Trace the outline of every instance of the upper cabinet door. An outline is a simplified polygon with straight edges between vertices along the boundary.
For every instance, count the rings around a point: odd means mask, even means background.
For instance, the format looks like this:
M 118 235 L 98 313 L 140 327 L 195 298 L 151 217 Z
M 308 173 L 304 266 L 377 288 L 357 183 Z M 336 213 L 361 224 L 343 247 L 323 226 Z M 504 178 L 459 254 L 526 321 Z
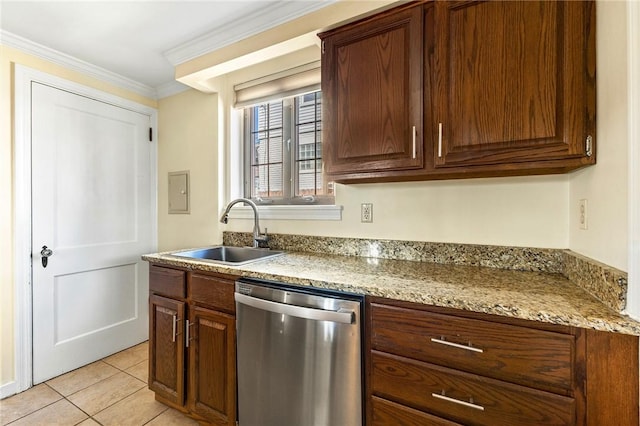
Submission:
M 422 49 L 423 29 L 422 6 L 418 5 L 388 14 L 384 14 L 357 24 L 323 34 L 322 75 L 324 134 L 324 149 L 325 171 L 331 174 L 368 172 L 422 168 L 424 163 L 422 124 Z
M 499 168 L 515 167 L 519 164 L 544 161 L 541 165 L 558 160 L 569 169 L 594 163 L 595 115 L 595 40 L 594 3 L 589 1 L 491 1 L 487 2 L 437 1 L 435 7 L 433 54 L 431 60 L 434 96 L 432 119 L 425 131 L 433 133 L 435 167 L 495 165 Z

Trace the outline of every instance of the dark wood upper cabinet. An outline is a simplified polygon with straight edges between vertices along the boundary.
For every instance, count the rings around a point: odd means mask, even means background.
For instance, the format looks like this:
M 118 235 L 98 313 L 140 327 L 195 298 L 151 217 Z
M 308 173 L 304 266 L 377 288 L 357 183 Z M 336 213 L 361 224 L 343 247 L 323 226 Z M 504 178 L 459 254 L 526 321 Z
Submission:
M 593 163 L 595 158 L 587 152 L 587 138 L 591 138 L 591 151 L 595 134 L 595 82 L 593 32 L 593 1 L 508 1 L 464 2 L 436 1 L 435 6 L 434 32 L 435 36 L 431 70 L 433 78 L 433 120 L 429 125 L 434 141 L 435 167 L 449 167 L 561 160 L 570 168 Z
M 413 2 L 323 33 L 322 76 L 324 126 L 323 151 L 327 179 L 342 182 L 367 182 L 562 173 L 595 163 L 595 3 L 590 1 L 438 1 Z
M 338 30 L 323 34 L 322 75 L 324 134 L 325 145 L 324 158 L 326 172 L 333 173 L 384 170 L 422 169 L 424 162 L 422 134 L 422 5 L 414 5 Z

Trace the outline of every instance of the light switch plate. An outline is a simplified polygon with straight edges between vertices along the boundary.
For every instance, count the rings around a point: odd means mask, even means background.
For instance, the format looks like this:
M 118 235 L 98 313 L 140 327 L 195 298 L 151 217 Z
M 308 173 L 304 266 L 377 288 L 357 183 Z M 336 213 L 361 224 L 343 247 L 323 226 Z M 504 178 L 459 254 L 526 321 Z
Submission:
M 168 210 L 169 214 L 189 214 L 190 212 L 189 188 L 190 180 L 189 171 L 168 172 Z

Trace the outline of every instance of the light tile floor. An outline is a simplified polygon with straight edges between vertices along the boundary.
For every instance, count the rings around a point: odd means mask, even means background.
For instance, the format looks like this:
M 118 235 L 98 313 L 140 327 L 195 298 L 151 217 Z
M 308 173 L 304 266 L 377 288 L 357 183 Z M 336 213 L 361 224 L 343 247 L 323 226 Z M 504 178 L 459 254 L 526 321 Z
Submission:
M 153 392 L 147 388 L 148 363 L 148 344 L 146 342 L 133 347 L 38 385 L 24 392 L 0 401 L 0 425 L 18 426 L 23 425 L 35 426 L 39 425 L 122 426 L 132 426 L 151 425 L 157 426 L 188 425 L 197 425 L 197 423 L 175 410 L 155 401 Z

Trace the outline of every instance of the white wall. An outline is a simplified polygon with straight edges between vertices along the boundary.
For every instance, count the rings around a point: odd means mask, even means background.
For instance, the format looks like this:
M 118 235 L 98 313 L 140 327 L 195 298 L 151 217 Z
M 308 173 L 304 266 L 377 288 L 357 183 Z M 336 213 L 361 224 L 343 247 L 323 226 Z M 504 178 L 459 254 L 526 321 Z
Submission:
M 569 249 L 625 271 L 627 270 L 628 225 L 627 191 L 628 185 L 628 95 L 627 72 L 627 3 L 618 1 L 599 1 L 596 8 L 597 28 L 597 165 L 570 174 L 569 189 Z M 588 199 L 588 230 L 581 230 L 579 222 L 579 203 L 581 199 Z
M 640 2 L 629 2 L 628 7 L 627 49 L 628 55 L 628 70 L 627 81 L 629 86 L 628 97 L 629 154 L 628 193 L 629 228 L 628 232 L 629 242 L 628 264 L 629 280 L 627 299 L 627 312 L 636 319 L 640 320 L 640 187 Z

